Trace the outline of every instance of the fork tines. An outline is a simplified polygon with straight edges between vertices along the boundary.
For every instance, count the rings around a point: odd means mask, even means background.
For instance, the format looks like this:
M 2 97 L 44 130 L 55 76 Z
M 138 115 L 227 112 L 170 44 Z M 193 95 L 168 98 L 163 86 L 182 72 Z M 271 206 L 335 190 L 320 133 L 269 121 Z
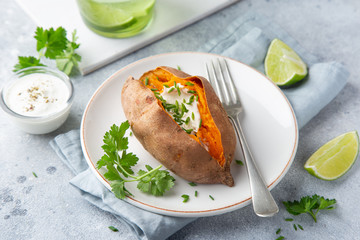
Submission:
M 223 58 L 217 58 L 214 60 L 212 60 L 206 64 L 207 76 L 211 84 L 214 88 L 221 102 L 225 105 L 229 105 L 238 103 L 239 98 L 234 85 L 233 80 L 230 74 L 226 60 Z

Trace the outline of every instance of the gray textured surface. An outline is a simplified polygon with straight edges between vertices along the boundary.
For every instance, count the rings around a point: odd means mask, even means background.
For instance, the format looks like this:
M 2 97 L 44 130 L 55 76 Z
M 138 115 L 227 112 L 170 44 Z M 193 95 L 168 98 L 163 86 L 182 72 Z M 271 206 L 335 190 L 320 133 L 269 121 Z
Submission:
M 319 215 L 319 222 L 315 223 L 307 216 L 297 216 L 295 221 L 304 227 L 305 231 L 295 231 L 290 223 L 283 220 L 289 216 L 281 204 L 278 216 L 267 219 L 256 217 L 249 206 L 237 211 L 223 215 L 199 219 L 173 235 L 170 239 L 276 239 L 276 229 L 282 228 L 282 234 L 289 239 L 360 239 L 360 219 L 357 214 L 360 210 L 359 200 L 360 180 L 360 162 L 356 163 L 346 175 L 337 181 L 329 182 L 319 180 L 309 175 L 302 167 L 307 158 L 320 146 L 328 140 L 344 132 L 351 130 L 360 130 L 360 96 L 359 92 L 360 84 L 358 77 L 360 73 L 360 2 L 355 0 L 286 1 L 282 0 L 244 0 L 160 41 L 134 53 L 88 76 L 72 78 L 77 92 L 70 117 L 60 129 L 48 135 L 32 136 L 19 131 L 9 122 L 4 113 L 0 110 L 0 231 L 2 239 L 134 239 L 126 225 L 120 223 L 111 215 L 96 208 L 86 202 L 68 182 L 73 176 L 48 145 L 49 140 L 58 134 L 79 127 L 82 113 L 89 98 L 100 83 L 118 69 L 138 59 L 163 52 L 197 50 L 203 42 L 219 34 L 234 19 L 250 9 L 266 16 L 284 28 L 308 50 L 323 60 L 334 60 L 344 63 L 351 74 L 347 85 L 342 92 L 305 127 L 300 132 L 298 152 L 294 163 L 282 181 L 272 192 L 277 202 L 296 199 L 304 195 L 316 193 L 339 200 L 336 210 Z M 35 55 L 35 42 L 32 37 L 36 26 L 26 14 L 12 1 L 0 0 L 0 86 L 7 80 L 18 55 Z M 118 233 L 111 232 L 107 227 L 112 225 L 119 229 Z M 33 177 L 32 171 L 37 174 L 38 178 Z

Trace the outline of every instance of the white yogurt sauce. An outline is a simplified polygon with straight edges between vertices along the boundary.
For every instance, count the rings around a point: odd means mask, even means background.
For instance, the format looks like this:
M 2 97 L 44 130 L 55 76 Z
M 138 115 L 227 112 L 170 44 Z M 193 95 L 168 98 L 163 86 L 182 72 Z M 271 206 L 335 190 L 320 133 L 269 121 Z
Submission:
M 171 93 L 167 92 L 172 88 L 168 88 L 164 87 L 164 91 L 160 94 L 167 103 L 172 104 L 176 104 L 177 100 L 181 109 L 181 105 L 183 102 L 185 106 L 188 111 L 183 114 L 182 120 L 186 121 L 187 117 L 191 120 L 187 123 L 188 124 L 184 123 L 181 125 L 179 125 L 185 129 L 192 129 L 194 133 L 198 131 L 201 119 L 198 107 L 198 103 L 194 98 L 194 101 L 190 104 L 188 104 L 184 103 L 184 98 L 187 103 L 189 103 L 191 96 L 194 96 L 194 94 L 186 92 L 189 90 L 180 84 L 177 84 L 179 87 L 181 93 L 179 97 L 179 95 L 177 90 L 176 89 L 170 92 Z M 176 113 L 172 112 L 168 113 L 173 116 Z
M 17 79 L 8 89 L 5 94 L 5 102 L 10 109 L 19 114 L 26 116 L 43 116 L 55 113 L 65 108 L 70 92 L 65 83 L 60 79 L 52 75 L 39 73 L 33 73 Z

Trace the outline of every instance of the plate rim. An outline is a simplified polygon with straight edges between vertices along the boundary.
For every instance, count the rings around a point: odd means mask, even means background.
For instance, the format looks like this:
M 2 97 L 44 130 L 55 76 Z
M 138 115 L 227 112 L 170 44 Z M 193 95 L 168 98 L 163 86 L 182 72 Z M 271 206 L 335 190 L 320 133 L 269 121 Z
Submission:
M 295 140 L 291 155 L 289 159 L 279 175 L 266 187 L 271 190 L 281 181 L 288 171 L 295 158 L 298 146 L 299 130 L 296 115 L 290 102 L 281 89 L 264 74 L 258 70 L 238 60 L 228 57 L 213 53 L 190 51 L 181 51 L 179 52 L 170 52 L 158 54 L 143 58 L 129 64 L 121 68 L 111 75 L 100 84 L 91 97 L 86 106 L 81 120 L 80 131 L 80 138 L 82 151 L 86 161 L 92 171 L 101 183 L 105 185 L 105 187 L 111 191 L 110 184 L 97 169 L 93 162 L 92 162 L 87 149 L 85 141 L 84 124 L 89 108 L 97 95 L 107 83 L 112 81 L 119 74 L 127 69 L 146 61 L 164 56 L 173 55 L 187 54 L 204 55 L 223 58 L 239 63 L 255 71 L 261 75 L 273 85 L 277 91 L 279 91 L 289 107 L 294 122 L 295 134 Z M 251 203 L 252 196 L 239 202 L 218 208 L 213 208 L 205 210 L 178 210 L 163 208 L 142 202 L 128 195 L 124 200 L 133 205 L 152 212 L 168 216 L 185 217 L 194 217 L 213 216 L 232 211 L 246 206 Z M 242 207 L 234 208 L 239 205 Z

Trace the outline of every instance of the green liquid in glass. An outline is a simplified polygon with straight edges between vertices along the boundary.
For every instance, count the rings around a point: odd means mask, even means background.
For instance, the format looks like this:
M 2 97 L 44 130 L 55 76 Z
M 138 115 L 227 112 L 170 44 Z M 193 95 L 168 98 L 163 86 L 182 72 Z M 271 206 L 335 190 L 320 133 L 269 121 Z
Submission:
M 80 12 L 84 22 L 90 29 L 96 33 L 106 37 L 117 38 L 123 38 L 133 36 L 140 32 L 149 24 L 152 19 L 155 0 L 77 0 Z

